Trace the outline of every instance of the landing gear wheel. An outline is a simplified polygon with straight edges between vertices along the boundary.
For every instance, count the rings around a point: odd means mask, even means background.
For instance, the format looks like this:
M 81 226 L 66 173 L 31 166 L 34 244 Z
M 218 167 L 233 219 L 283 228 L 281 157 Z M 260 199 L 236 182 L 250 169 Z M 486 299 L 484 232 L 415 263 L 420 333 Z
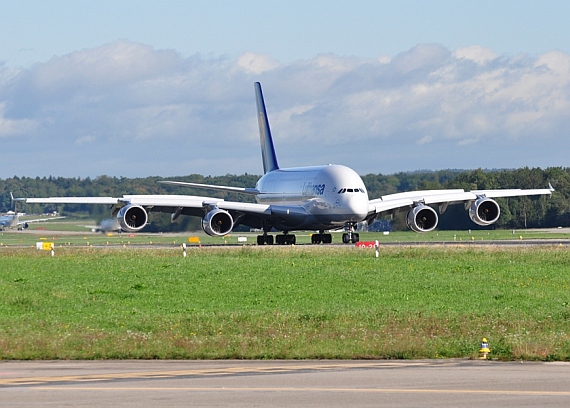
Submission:
M 257 244 L 260 245 L 273 245 L 274 240 L 272 235 L 263 234 L 265 235 L 258 235 L 257 238 Z
M 320 243 L 327 244 L 331 244 L 332 242 L 332 236 L 330 233 L 326 233 L 322 230 L 317 233 L 311 235 L 311 243 L 314 244 L 322 244 Z
M 356 230 L 356 223 L 354 222 L 348 222 L 347 224 L 346 222 L 344 229 L 346 232 L 342 235 L 343 243 L 347 244 L 351 242 L 355 243 L 359 242 L 359 234 L 355 232 Z
M 296 236 L 294 235 L 284 234 L 282 235 L 277 235 L 276 238 L 276 243 L 279 245 L 294 245 L 296 242 Z

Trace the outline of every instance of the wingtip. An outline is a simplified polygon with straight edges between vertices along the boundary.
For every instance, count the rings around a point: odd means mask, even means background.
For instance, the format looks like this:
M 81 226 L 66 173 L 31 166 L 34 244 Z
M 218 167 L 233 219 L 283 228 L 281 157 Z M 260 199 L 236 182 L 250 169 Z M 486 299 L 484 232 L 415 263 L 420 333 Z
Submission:
M 26 198 L 16 198 L 14 197 L 12 192 L 10 192 L 11 201 L 13 202 L 16 201 L 25 201 L 28 199 Z
M 549 181 L 548 187 L 551 192 L 554 192 L 555 190 Z

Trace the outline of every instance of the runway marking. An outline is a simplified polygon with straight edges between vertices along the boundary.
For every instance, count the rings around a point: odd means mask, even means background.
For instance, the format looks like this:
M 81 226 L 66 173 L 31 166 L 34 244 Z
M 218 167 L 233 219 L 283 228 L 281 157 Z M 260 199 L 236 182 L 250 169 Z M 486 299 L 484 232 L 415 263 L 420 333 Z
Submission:
M 539 396 L 570 396 L 570 391 L 553 391 L 523 390 L 519 391 L 515 390 L 473 390 L 467 389 L 463 390 L 451 389 L 400 389 L 378 388 L 326 388 L 312 387 L 308 388 L 290 387 L 285 387 L 281 388 L 277 387 L 171 387 L 89 387 L 63 386 L 39 386 L 33 388 L 38 390 L 83 391 L 99 391 L 103 390 L 114 391 L 168 391 L 219 392 L 317 392 L 340 393 L 413 393 L 440 394 L 475 394 L 498 395 Z
M 255 367 L 242 366 L 238 367 L 185 370 L 146 372 L 138 372 L 60 376 L 24 377 L 0 379 L 0 386 L 23 386 L 67 382 L 84 382 L 107 381 L 126 379 L 151 379 L 185 377 L 193 376 L 197 377 L 220 376 L 228 376 L 242 374 L 277 374 L 304 371 L 310 371 L 364 369 L 383 369 L 401 367 L 433 366 L 433 362 L 416 362 L 412 363 L 408 362 L 404 364 L 401 362 L 387 362 L 384 361 L 375 363 L 321 364 L 306 364 L 277 366 Z M 454 362 L 446 364 L 436 364 L 439 367 L 459 364 Z

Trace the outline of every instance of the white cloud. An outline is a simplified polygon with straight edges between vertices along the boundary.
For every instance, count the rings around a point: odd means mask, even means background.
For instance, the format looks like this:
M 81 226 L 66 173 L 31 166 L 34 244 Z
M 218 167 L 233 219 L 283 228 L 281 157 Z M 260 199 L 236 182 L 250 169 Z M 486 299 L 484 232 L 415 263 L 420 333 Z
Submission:
M 490 49 L 478 46 L 469 46 L 471 47 L 457 48 L 453 53 L 454 57 L 458 59 L 466 59 L 474 62 L 480 65 L 482 65 L 497 58 L 497 55 Z
M 140 176 L 163 173 L 166 163 L 172 165 L 170 175 L 192 173 L 216 174 L 261 172 L 259 153 L 253 82 L 261 81 L 281 165 L 288 166 L 334 162 L 350 165 L 360 172 L 384 172 L 430 168 L 467 167 L 515 167 L 521 165 L 568 165 L 545 156 L 537 157 L 541 148 L 537 135 L 556 144 L 560 154 L 567 153 L 567 130 L 570 123 L 570 55 L 557 50 L 537 56 L 497 56 L 491 50 L 475 46 L 450 51 L 439 45 L 420 45 L 395 56 L 382 56 L 372 59 L 321 54 L 311 59 L 282 64 L 265 54 L 246 53 L 236 58 L 214 58 L 194 55 L 184 59 L 174 50 L 157 50 L 142 44 L 122 40 L 56 57 L 16 72 L 0 67 L 0 137 L 15 136 L 33 146 L 46 139 L 60 150 L 73 149 L 77 162 L 58 160 L 57 148 L 43 147 L 42 161 L 35 167 L 24 167 L 16 160 L 6 163 L 2 177 L 35 170 L 38 174 L 75 175 L 78 168 L 85 169 L 81 175 L 115 174 Z M 105 157 L 105 161 L 93 161 L 92 157 Z M 382 163 L 373 153 L 382 152 Z M 105 168 L 105 163 L 114 163 L 112 169 Z
M 267 55 L 257 54 L 249 52 L 238 57 L 237 64 L 244 72 L 258 75 L 264 72 L 269 71 L 275 69 L 280 65 L 279 62 Z
M 417 142 L 418 145 L 422 145 L 430 143 L 433 141 L 433 137 L 429 135 L 425 135 L 427 136 L 424 136 L 420 139 Z
M 14 137 L 31 133 L 37 130 L 38 123 L 33 119 L 10 119 L 5 117 L 5 113 L 6 103 L 1 101 L 0 106 L 0 137 Z

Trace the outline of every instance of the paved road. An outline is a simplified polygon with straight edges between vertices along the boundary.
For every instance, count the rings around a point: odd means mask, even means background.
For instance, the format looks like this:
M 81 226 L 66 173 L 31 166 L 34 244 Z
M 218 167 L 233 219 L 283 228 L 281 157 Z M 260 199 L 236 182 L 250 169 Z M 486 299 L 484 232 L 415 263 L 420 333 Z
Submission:
M 385 361 L 157 361 L 74 361 L 0 362 L 0 407 L 66 406 L 167 407 L 177 406 L 286 407 L 365 407 L 369 406 L 396 407 L 570 407 L 570 363 L 533 363 L 455 360 Z

